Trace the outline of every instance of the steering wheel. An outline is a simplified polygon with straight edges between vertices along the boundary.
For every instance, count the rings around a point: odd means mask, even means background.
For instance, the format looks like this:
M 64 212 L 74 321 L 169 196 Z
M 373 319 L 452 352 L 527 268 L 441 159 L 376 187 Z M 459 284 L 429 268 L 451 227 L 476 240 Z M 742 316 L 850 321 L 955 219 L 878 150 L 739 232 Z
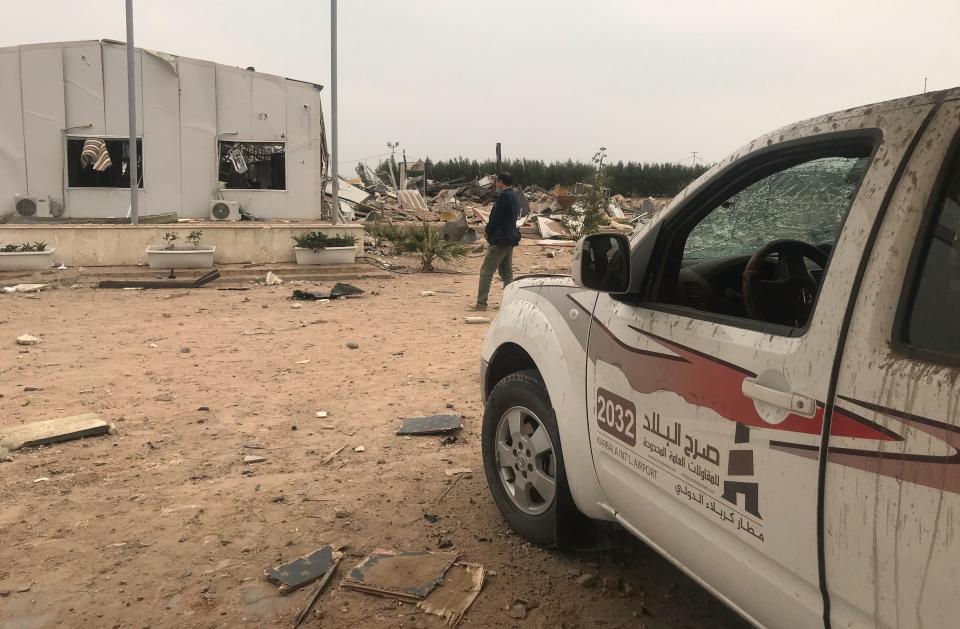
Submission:
M 809 259 L 824 269 L 827 263 L 829 254 L 813 245 L 799 240 L 783 239 L 769 242 L 754 253 L 748 262 L 742 276 L 743 301 L 748 314 L 753 319 L 767 322 L 800 327 L 807 321 L 812 311 L 819 286 L 806 267 L 804 259 Z M 761 279 L 760 273 L 763 262 L 774 253 L 778 255 L 778 263 L 774 279 Z

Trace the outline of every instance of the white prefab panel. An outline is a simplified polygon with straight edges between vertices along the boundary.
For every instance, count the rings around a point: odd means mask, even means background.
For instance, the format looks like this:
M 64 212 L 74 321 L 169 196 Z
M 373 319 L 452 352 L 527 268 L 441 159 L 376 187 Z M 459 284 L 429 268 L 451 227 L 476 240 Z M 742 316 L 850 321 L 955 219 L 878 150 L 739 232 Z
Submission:
M 181 165 L 181 217 L 208 218 L 209 202 L 214 196 L 217 175 L 216 130 L 217 113 L 215 68 L 214 64 L 179 59 L 180 96 L 180 118 L 181 122 L 180 137 Z
M 127 80 L 126 49 L 122 46 L 102 44 L 105 126 L 107 135 L 123 137 L 129 135 Z M 137 134 L 141 135 L 143 131 L 142 68 L 140 51 L 136 51 L 134 56 L 136 68 L 136 82 Z
M 26 158 L 26 168 L 28 192 L 34 194 L 48 195 L 62 201 L 64 170 L 64 138 L 63 131 L 65 120 L 62 52 L 61 48 L 26 48 L 21 50 L 21 81 Z
M 296 82 L 286 81 L 287 131 L 286 153 L 287 215 L 291 217 L 320 218 L 321 178 L 320 141 L 315 139 L 319 124 L 317 120 L 320 114 L 319 91 L 312 86 Z
M 175 70 L 168 62 L 151 55 L 143 55 L 141 66 L 143 70 L 143 127 L 144 131 L 143 156 L 144 205 L 148 213 L 176 212 L 180 210 L 180 158 L 179 82 Z
M 288 209 L 288 193 L 284 191 L 272 190 L 236 190 L 221 190 L 222 195 L 225 200 L 238 201 L 242 209 L 256 217 L 264 219 L 291 218 L 301 216 Z
M 104 108 L 103 71 L 101 55 L 101 47 L 99 42 L 77 46 L 68 46 L 63 48 L 64 95 L 66 106 L 66 128 L 75 128 L 71 133 L 101 135 L 105 134 L 105 117 Z M 76 129 L 76 127 L 89 127 L 86 129 Z
M 0 214 L 14 209 L 13 195 L 27 191 L 27 186 L 24 153 L 24 140 L 20 85 L 20 57 L 18 49 L 0 53 L 0 85 L 4 86 L 0 91 Z
M 122 218 L 128 216 L 130 204 L 130 191 L 126 188 L 72 188 L 68 190 L 68 201 L 67 205 L 70 216 L 76 218 Z M 145 195 L 141 192 L 140 212 L 141 216 L 149 213 L 144 206 Z
M 251 140 L 282 140 L 286 132 L 286 119 L 285 90 L 284 86 L 285 80 L 281 78 L 270 78 L 254 75 L 252 79 L 252 131 Z
M 251 139 L 252 130 L 251 119 L 252 95 L 252 78 L 250 73 L 217 65 L 216 70 L 216 89 L 217 99 L 218 133 L 222 134 L 229 133 L 234 139 L 245 140 Z

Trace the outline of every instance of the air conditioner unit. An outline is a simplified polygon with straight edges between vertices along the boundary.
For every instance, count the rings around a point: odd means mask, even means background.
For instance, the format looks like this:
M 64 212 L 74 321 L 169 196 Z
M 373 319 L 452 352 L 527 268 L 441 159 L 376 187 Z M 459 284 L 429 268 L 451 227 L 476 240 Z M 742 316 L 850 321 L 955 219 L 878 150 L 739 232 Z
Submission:
M 240 214 L 239 212 L 240 206 L 238 201 L 211 200 L 210 205 L 210 219 L 216 221 L 236 221 L 240 220 Z
M 15 194 L 14 198 L 16 211 L 18 215 L 25 217 L 46 217 L 48 218 L 52 216 L 50 199 L 46 196 L 21 194 Z

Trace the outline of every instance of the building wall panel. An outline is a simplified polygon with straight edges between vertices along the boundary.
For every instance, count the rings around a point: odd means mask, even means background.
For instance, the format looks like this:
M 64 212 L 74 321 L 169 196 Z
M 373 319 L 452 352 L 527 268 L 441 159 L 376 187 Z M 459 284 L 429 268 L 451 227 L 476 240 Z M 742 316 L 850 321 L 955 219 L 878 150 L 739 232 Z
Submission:
M 64 165 L 64 134 L 65 118 L 62 51 L 57 47 L 26 47 L 21 49 L 20 63 L 24 130 L 26 171 L 28 191 L 32 194 L 48 195 L 59 202 L 63 203 Z
M 102 51 L 105 112 L 105 135 L 121 137 L 129 136 L 126 52 L 125 47 L 111 44 L 102 44 Z M 142 85 L 143 77 L 140 51 L 136 51 L 134 57 L 136 65 L 136 80 L 137 136 L 143 136 L 143 102 Z
M 27 187 L 24 146 L 24 133 L 21 101 L 20 78 L 20 49 L 11 49 L 0 54 L 0 83 L 3 87 L 0 91 L 0 215 L 14 210 L 14 194 L 27 192 Z
M 256 76 L 252 77 L 252 131 L 251 140 L 274 141 L 280 141 L 284 139 L 286 132 L 286 121 L 287 113 L 286 106 L 285 81 L 277 77 Z
M 183 217 L 204 218 L 209 217 L 209 201 L 213 199 L 217 183 L 217 155 L 216 138 L 217 128 L 216 73 L 214 64 L 186 59 L 179 59 L 180 105 L 181 197 L 181 213 Z
M 87 132 L 93 135 L 105 135 L 105 121 L 103 71 L 100 42 L 92 42 L 81 45 L 67 46 L 63 48 L 64 95 L 66 108 L 66 128 L 89 127 L 85 129 L 73 129 L 70 133 L 82 133 Z

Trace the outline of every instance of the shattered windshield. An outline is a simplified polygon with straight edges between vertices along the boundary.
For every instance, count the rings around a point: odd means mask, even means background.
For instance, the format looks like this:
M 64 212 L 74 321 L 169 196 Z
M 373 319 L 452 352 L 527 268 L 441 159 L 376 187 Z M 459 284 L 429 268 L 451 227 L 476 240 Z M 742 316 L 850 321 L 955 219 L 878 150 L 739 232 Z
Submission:
M 780 239 L 793 239 L 817 245 L 833 245 L 869 163 L 867 157 L 826 157 L 805 162 L 770 175 L 735 194 L 716 208 L 690 232 L 685 245 L 684 259 L 709 259 L 751 255 L 766 243 Z

